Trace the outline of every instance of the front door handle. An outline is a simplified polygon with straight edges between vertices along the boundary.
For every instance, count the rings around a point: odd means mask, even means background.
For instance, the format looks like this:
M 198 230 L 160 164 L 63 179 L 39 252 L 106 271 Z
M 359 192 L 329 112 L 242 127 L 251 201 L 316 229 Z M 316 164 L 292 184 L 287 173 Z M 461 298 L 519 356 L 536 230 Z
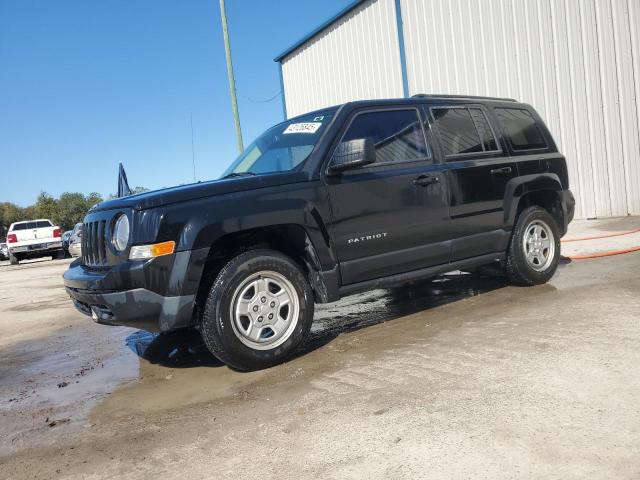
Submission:
M 512 172 L 512 168 L 510 167 L 501 167 L 503 168 L 498 168 L 490 170 L 490 173 L 493 175 L 501 175 L 508 174 Z
M 423 187 L 434 184 L 439 182 L 439 177 L 432 175 L 421 175 L 413 180 L 413 184 L 417 186 L 423 186 Z

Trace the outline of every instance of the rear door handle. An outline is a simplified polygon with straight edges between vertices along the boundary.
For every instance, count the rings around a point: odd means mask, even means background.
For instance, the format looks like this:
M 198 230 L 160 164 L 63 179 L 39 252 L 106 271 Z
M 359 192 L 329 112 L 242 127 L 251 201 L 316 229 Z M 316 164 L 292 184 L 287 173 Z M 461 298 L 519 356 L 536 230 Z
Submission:
M 421 175 L 413 180 L 413 184 L 417 186 L 426 186 L 434 184 L 439 182 L 439 177 L 432 175 Z
M 493 175 L 499 175 L 508 174 L 512 172 L 512 168 L 510 167 L 501 167 L 503 168 L 498 168 L 490 170 L 490 173 Z

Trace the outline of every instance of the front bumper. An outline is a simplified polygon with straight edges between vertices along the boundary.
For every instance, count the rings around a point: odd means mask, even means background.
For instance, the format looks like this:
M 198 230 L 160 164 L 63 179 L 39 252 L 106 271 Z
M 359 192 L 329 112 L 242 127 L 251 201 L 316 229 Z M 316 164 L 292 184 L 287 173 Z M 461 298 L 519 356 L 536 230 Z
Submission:
M 128 326 L 154 332 L 169 331 L 190 326 L 195 295 L 164 297 L 154 292 L 144 289 L 135 289 L 131 290 L 100 293 L 66 287 L 67 292 L 73 300 L 74 305 L 80 312 L 89 316 L 98 323 L 109 325 Z
M 100 269 L 84 266 L 81 259 L 75 260 L 64 274 L 63 279 L 66 290 L 79 311 L 90 316 L 97 322 L 102 324 L 128 326 L 154 332 L 175 330 L 192 325 L 195 302 L 203 269 L 208 253 L 208 249 L 181 252 L 149 260 L 128 262 Z
M 81 242 L 76 242 L 74 243 L 69 245 L 68 249 L 67 249 L 70 255 L 76 258 L 81 256 L 82 254 Z

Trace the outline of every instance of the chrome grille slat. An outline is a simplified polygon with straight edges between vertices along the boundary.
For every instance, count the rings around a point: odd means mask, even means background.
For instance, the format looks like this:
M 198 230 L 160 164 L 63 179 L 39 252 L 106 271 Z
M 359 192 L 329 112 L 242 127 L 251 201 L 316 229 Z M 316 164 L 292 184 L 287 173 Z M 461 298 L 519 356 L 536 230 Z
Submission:
M 91 248 L 91 256 L 92 264 L 97 264 L 97 222 L 92 222 Z
M 100 261 L 103 265 L 107 263 L 106 250 L 106 220 L 101 220 L 99 228 L 99 251 Z
M 88 266 L 102 266 L 107 265 L 108 261 L 107 257 L 106 240 L 106 220 L 97 220 L 99 221 L 88 222 L 83 225 L 82 250 L 83 263 Z

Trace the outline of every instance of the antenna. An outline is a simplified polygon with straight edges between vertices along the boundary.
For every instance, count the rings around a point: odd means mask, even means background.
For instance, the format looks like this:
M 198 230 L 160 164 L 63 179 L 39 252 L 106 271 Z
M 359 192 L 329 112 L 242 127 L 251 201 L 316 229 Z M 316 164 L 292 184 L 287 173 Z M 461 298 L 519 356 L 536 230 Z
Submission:
M 195 160 L 194 141 L 193 120 L 193 116 L 191 112 L 190 114 L 191 136 L 192 156 L 193 172 L 193 176 L 194 184 L 196 181 L 196 171 Z

